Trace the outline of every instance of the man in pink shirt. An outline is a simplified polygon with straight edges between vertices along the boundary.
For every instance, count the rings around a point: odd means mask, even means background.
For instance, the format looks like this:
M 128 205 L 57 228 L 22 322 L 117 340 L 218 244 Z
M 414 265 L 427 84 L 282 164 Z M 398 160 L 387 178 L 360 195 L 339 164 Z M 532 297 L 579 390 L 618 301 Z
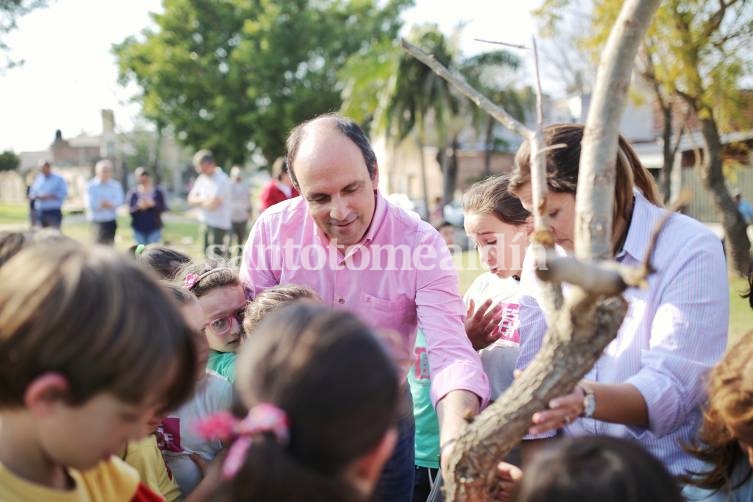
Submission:
M 391 204 L 379 193 L 377 161 L 365 135 L 356 123 L 335 115 L 324 115 L 299 125 L 288 138 L 288 160 L 291 176 L 302 197 L 286 201 L 271 207 L 258 218 L 252 229 L 244 251 L 241 277 L 253 296 L 276 284 L 299 284 L 312 288 L 330 305 L 351 310 L 376 329 L 391 329 L 401 336 L 406 354 L 413 347 L 417 325 L 421 324 L 427 340 L 432 382 L 431 395 L 439 416 L 442 457 L 446 459 L 455 438 L 465 424 L 463 416 L 468 410 L 475 414 L 488 397 L 488 383 L 478 356 L 464 333 L 465 310 L 458 292 L 457 276 L 449 250 L 436 230 L 427 223 Z M 410 501 L 413 485 L 413 427 L 411 407 L 407 407 L 401 421 L 398 444 L 382 475 L 377 491 L 378 500 Z M 357 381 L 342 383 L 357 385 Z

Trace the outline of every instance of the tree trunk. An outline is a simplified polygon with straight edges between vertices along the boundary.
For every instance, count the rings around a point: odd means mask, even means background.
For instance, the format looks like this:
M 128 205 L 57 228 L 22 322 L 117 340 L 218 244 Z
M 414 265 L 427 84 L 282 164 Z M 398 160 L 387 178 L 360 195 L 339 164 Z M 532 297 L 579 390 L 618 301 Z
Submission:
M 444 204 L 451 203 L 454 199 L 455 189 L 457 185 L 458 163 L 458 158 L 457 158 L 459 146 L 458 136 L 454 135 L 451 142 L 450 154 L 448 156 L 445 149 L 442 150 L 443 154 L 442 160 L 443 180 L 443 198 Z
M 670 202 L 671 194 L 672 171 L 674 166 L 674 154 L 672 146 L 673 132 L 673 117 L 671 105 L 662 105 L 663 125 L 662 135 L 663 143 L 663 163 L 660 175 L 660 189 L 662 194 L 663 202 L 666 204 Z
M 717 124 L 714 118 L 712 110 L 699 110 L 699 116 L 707 116 L 708 118 L 701 119 L 701 130 L 707 145 L 706 152 L 707 156 L 702 169 L 702 178 L 704 185 L 711 195 L 715 207 L 720 217 L 725 236 L 725 244 L 729 269 L 741 277 L 747 276 L 751 261 L 750 250 L 750 241 L 747 234 L 747 226 L 726 186 L 723 174 L 722 146 Z
M 429 205 L 428 186 L 425 160 L 424 155 L 424 148 L 423 133 L 419 132 L 417 143 L 419 151 L 420 172 L 422 188 L 422 193 L 424 208 L 424 214 L 420 216 L 428 221 L 430 221 L 431 209 Z
M 493 143 L 493 134 L 495 123 L 493 118 L 489 117 L 487 120 L 487 123 L 485 135 L 485 147 L 484 164 L 483 177 L 486 178 L 491 175 L 491 158 L 494 151 Z

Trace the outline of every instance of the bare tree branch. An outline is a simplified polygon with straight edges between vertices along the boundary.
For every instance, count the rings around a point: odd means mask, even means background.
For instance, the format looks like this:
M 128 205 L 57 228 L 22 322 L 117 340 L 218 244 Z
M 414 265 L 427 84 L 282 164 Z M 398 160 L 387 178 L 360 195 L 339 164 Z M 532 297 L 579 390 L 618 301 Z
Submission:
M 474 40 L 479 42 L 505 46 L 519 49 L 528 50 L 529 48 L 523 45 L 509 43 L 498 41 L 486 40 L 484 39 L 474 38 Z
M 532 132 L 528 128 L 513 117 L 502 108 L 496 105 L 468 84 L 462 76 L 449 70 L 440 63 L 431 55 L 426 53 L 419 48 L 404 39 L 401 39 L 401 45 L 409 54 L 425 64 L 430 68 L 438 75 L 444 79 L 465 96 L 510 130 L 525 138 L 531 136 Z

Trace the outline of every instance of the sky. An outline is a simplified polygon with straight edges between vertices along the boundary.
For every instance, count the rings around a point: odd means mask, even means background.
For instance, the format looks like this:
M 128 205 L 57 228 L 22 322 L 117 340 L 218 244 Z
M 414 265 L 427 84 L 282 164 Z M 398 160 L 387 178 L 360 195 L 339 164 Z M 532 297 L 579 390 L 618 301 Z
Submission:
M 118 84 L 115 59 L 110 50 L 112 45 L 152 24 L 148 13 L 161 11 L 161 0 L 52 0 L 49 7 L 34 11 L 18 21 L 18 29 L 5 36 L 11 60 L 24 60 L 24 65 L 0 72 L 0 151 L 9 149 L 15 152 L 46 149 L 53 140 L 56 129 L 60 129 L 66 139 L 82 133 L 97 134 L 101 131 L 100 109 L 113 108 L 118 129 L 129 130 L 139 119 L 139 106 L 129 100 L 138 90 L 133 86 L 125 88 Z M 492 45 L 474 41 L 479 38 L 529 45 L 536 26 L 528 11 L 539 3 L 514 0 L 416 0 L 414 7 L 404 13 L 405 26 L 430 22 L 437 23 L 442 31 L 449 34 L 460 21 L 465 23 L 460 46 L 465 55 L 495 49 Z

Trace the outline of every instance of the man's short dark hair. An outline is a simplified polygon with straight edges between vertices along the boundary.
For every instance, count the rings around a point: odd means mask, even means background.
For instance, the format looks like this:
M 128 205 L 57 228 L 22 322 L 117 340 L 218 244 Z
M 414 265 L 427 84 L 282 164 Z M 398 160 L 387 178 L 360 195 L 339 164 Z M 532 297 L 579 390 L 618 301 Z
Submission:
M 349 138 L 360 150 L 364 158 L 369 175 L 372 179 L 376 176 L 377 170 L 377 161 L 376 156 L 363 129 L 355 122 L 350 119 L 334 113 L 327 113 L 304 122 L 295 127 L 291 132 L 287 140 L 287 164 L 289 169 L 289 173 L 295 186 L 299 186 L 293 167 L 293 162 L 297 154 L 298 149 L 309 125 L 321 119 L 332 119 L 336 128 L 345 136 Z

